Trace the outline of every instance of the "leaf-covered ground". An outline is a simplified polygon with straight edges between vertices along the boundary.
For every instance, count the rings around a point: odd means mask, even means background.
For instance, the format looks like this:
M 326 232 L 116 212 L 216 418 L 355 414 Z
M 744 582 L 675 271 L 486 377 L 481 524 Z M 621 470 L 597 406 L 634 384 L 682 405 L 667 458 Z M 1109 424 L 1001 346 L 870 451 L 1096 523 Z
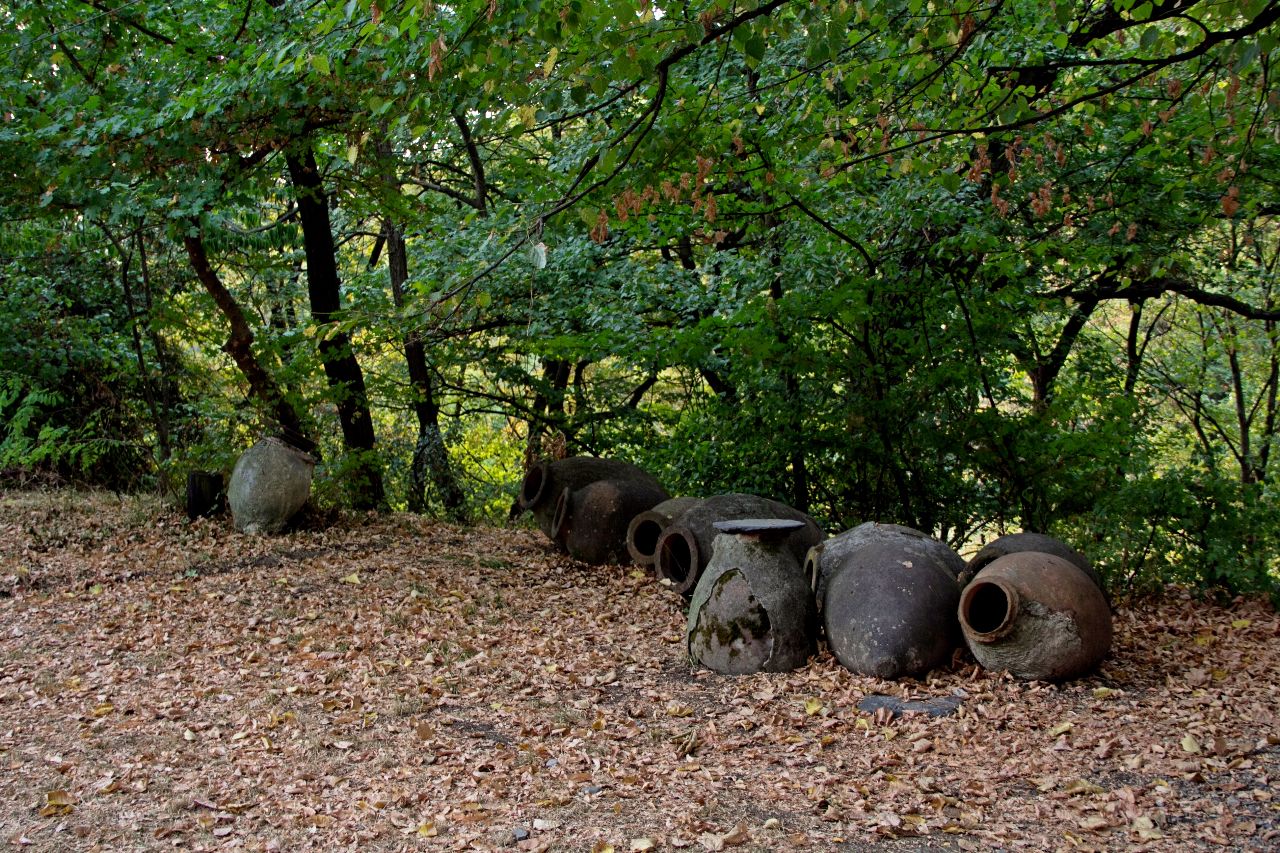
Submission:
M 681 599 L 632 568 L 590 568 L 553 555 L 534 532 L 459 528 L 407 516 L 357 518 L 276 538 L 243 538 L 224 520 L 192 523 L 159 503 L 56 493 L 0 493 L 0 840 L 34 850 L 244 849 L 255 850 L 715 850 L 1008 849 L 1276 849 L 1280 844 L 1280 804 L 1273 799 L 1280 758 L 1275 692 L 1280 673 L 1280 622 L 1261 601 L 1220 608 L 1182 595 L 1118 609 L 1115 651 L 1096 676 L 1063 686 L 1021 683 L 978 669 L 967 656 L 926 680 L 895 683 L 853 676 L 825 653 L 796 674 L 730 678 L 692 669 L 683 657 Z M 856 709 L 859 699 L 877 692 L 909 697 L 962 696 L 957 716 L 878 718 Z

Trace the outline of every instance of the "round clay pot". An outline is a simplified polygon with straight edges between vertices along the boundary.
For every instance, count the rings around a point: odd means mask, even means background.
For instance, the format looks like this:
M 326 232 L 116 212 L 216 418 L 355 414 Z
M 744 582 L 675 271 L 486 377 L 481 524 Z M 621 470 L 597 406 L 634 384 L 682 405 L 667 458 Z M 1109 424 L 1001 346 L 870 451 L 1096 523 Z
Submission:
M 827 586 L 831 578 L 851 553 L 866 545 L 877 542 L 897 543 L 903 552 L 932 560 L 954 578 L 958 577 L 965 568 L 964 560 L 949 547 L 921 531 L 903 525 L 866 522 L 826 540 L 811 548 L 805 559 L 805 570 L 815 594 L 815 600 L 820 612 L 823 610 Z
M 979 663 L 989 670 L 1007 670 L 1019 679 L 1057 681 L 1078 677 L 1094 669 L 1109 652 L 1113 635 L 1111 613 L 1101 589 L 1075 565 L 1056 555 L 1023 550 L 998 558 L 981 570 L 962 592 L 957 614 L 968 646 Z
M 576 490 L 568 488 L 562 490 L 553 521 L 552 537 L 572 558 L 594 565 L 628 563 L 627 535 L 628 525 L 636 515 L 650 509 L 664 500 L 667 495 L 659 488 L 638 480 L 613 479 L 594 481 Z
M 955 615 L 960 596 L 959 584 L 944 560 L 938 559 L 932 548 L 922 547 L 920 538 L 895 536 L 871 540 L 851 550 L 828 580 L 822 618 L 829 647 L 843 666 L 857 673 L 889 679 L 920 675 L 949 662 L 960 641 L 960 630 Z
M 626 536 L 627 549 L 634 563 L 641 566 L 651 566 L 655 563 L 658 539 L 673 518 L 699 503 L 700 499 L 688 497 L 679 497 L 664 501 L 650 509 L 635 516 L 629 524 Z
M 782 542 L 795 556 L 798 572 L 807 550 L 822 540 L 823 533 L 808 515 L 776 501 L 748 494 L 732 493 L 707 498 L 672 519 L 659 538 L 656 551 L 655 568 L 659 578 L 668 579 L 675 589 L 685 595 L 691 595 L 711 555 L 713 542 L 717 534 L 714 522 L 753 518 L 787 519 L 802 522 L 802 526 L 786 535 Z
M 1050 554 L 1066 560 L 1084 572 L 1090 579 L 1106 596 L 1107 592 L 1100 576 L 1086 556 L 1058 539 L 1044 534 L 1029 532 L 1002 535 L 982 547 L 969 561 L 965 568 L 966 579 L 971 579 L 986 566 L 1000 557 L 1019 552 L 1037 552 Z
M 518 507 L 531 511 L 540 530 L 554 540 L 553 527 L 557 502 L 565 487 L 575 490 L 599 480 L 628 480 L 646 484 L 660 491 L 664 500 L 669 496 L 654 477 L 635 465 L 617 460 L 582 456 L 577 456 L 556 460 L 543 460 L 531 468 L 524 476 L 517 499 Z
M 687 650 L 692 660 L 723 674 L 788 671 L 803 666 L 816 650 L 816 613 L 810 592 L 793 553 L 784 540 L 792 530 L 778 525 L 804 526 L 802 521 L 773 519 L 751 519 L 733 533 L 720 533 L 713 542 L 713 555 L 701 576 L 691 599 L 686 630 Z

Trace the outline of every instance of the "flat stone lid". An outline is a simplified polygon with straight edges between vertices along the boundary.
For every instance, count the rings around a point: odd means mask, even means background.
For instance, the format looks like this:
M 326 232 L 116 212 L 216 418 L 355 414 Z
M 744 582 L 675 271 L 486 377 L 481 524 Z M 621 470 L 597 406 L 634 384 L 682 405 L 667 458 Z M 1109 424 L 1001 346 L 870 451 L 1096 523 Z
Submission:
M 760 534 L 789 532 L 805 527 L 804 522 L 796 520 L 771 518 L 751 518 L 713 522 L 713 526 L 719 531 L 729 534 Z

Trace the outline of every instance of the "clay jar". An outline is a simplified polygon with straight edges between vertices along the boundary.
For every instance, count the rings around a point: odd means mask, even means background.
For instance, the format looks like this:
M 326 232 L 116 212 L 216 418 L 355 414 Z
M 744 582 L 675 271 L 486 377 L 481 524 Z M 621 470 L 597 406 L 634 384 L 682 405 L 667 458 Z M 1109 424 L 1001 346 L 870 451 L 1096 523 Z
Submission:
M 915 537 L 897 536 L 871 540 L 851 550 L 828 580 L 822 618 L 828 644 L 840 663 L 856 673 L 889 679 L 919 675 L 947 663 L 960 643 L 960 629 L 955 617 L 961 590 L 945 559 L 941 559 Z
M 966 567 L 967 579 L 971 579 L 986 566 L 998 558 L 1014 553 L 1030 551 L 1050 554 L 1064 559 L 1076 566 L 1082 571 L 1107 595 L 1101 578 L 1087 557 L 1062 541 L 1045 534 L 1030 532 L 1021 532 L 1001 536 L 982 547 L 969 561 Z
M 866 545 L 876 542 L 896 543 L 903 553 L 934 561 L 956 579 L 966 567 L 963 559 L 945 544 L 916 529 L 900 525 L 874 522 L 866 522 L 826 540 L 810 549 L 805 560 L 805 573 L 809 577 L 819 611 L 823 611 L 827 585 L 831 578 L 851 553 Z
M 707 498 L 674 518 L 662 533 L 657 543 L 655 566 L 659 578 L 668 579 L 675 589 L 685 595 L 692 593 L 712 553 L 713 542 L 717 534 L 714 522 L 747 519 L 783 519 L 801 522 L 801 526 L 785 534 L 782 542 L 795 558 L 797 574 L 808 550 L 822 540 L 823 533 L 808 515 L 776 501 L 748 494 L 732 493 Z
M 576 490 L 598 480 L 627 480 L 646 484 L 660 491 L 663 499 L 670 497 L 654 477 L 635 465 L 617 460 L 582 456 L 576 456 L 558 460 L 543 460 L 530 469 L 523 478 L 517 500 L 519 507 L 532 512 L 536 523 L 545 535 L 554 540 L 554 523 L 558 499 L 565 488 Z
M 278 534 L 309 499 L 315 462 L 314 458 L 279 439 L 272 437 L 258 441 L 238 459 L 231 476 L 227 492 L 228 503 L 232 511 L 235 528 L 241 532 L 256 534 Z
M 594 565 L 625 563 L 629 560 L 627 545 L 628 524 L 636 515 L 652 508 L 666 498 L 666 493 L 654 485 L 639 480 L 611 479 L 592 482 L 578 489 L 564 488 L 557 503 L 557 509 L 553 522 L 552 538 L 574 559 Z
M 688 497 L 679 497 L 663 501 L 649 510 L 640 513 L 633 518 L 629 524 L 626 536 L 626 547 L 634 563 L 646 567 L 651 566 L 655 563 L 658 539 L 674 518 L 699 503 L 701 499 Z
M 1023 551 L 997 558 L 980 571 L 962 593 L 958 613 L 965 639 L 976 660 L 987 670 L 1007 670 L 1019 679 L 1057 681 L 1078 677 L 1094 669 L 1110 650 L 1113 633 L 1111 614 L 1103 594 L 1090 577 L 1066 559 L 1046 553 Z
M 714 539 L 712 557 L 701 576 L 690 603 L 686 632 L 687 650 L 692 660 L 723 674 L 788 671 L 803 666 L 816 650 L 816 614 L 812 597 L 793 552 L 784 539 L 804 525 L 801 521 L 777 519 L 750 519 L 718 523 L 723 532 Z

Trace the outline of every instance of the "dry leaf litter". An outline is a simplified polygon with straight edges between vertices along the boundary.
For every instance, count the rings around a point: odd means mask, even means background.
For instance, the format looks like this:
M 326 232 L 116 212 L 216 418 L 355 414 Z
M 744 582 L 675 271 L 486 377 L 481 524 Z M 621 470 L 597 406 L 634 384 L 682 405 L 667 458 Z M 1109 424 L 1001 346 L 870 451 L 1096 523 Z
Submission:
M 156 501 L 63 493 L 0 493 L 0 839 L 20 850 L 69 850 L 692 850 L 1272 850 L 1280 848 L 1276 687 L 1280 673 L 1280 621 L 1267 603 L 1241 600 L 1226 608 L 1177 593 L 1119 608 L 1115 649 L 1097 675 L 1065 685 L 1025 684 L 980 669 L 961 651 L 951 668 L 921 681 L 888 682 L 852 675 L 825 653 L 794 674 L 726 677 L 691 668 L 683 650 L 683 599 L 632 567 L 591 568 L 554 555 L 532 531 L 459 528 L 406 515 L 344 517 L 331 527 L 270 538 L 241 537 L 222 519 L 192 523 Z M 959 712 L 947 717 L 859 711 L 857 702 L 874 693 L 912 700 L 957 696 Z

